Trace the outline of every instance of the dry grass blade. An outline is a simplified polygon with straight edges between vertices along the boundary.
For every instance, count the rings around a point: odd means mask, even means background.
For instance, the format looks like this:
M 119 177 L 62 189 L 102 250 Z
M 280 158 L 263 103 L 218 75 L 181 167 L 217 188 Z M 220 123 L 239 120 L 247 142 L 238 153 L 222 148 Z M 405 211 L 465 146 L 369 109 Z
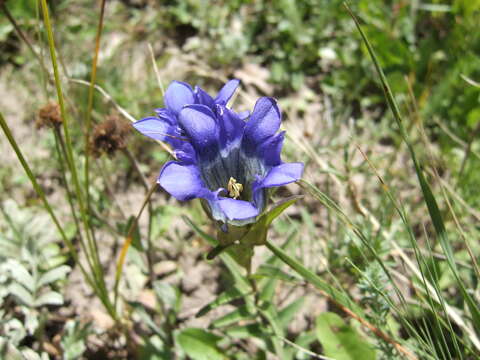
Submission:
M 158 184 L 154 183 L 150 188 L 138 213 L 135 219 L 131 224 L 128 231 L 125 241 L 120 253 L 116 268 L 115 280 L 114 291 L 114 308 L 116 308 L 118 301 L 118 291 L 119 283 L 121 279 L 123 267 L 125 260 L 127 252 L 133 240 L 133 234 L 136 229 L 138 225 L 138 221 L 149 201 L 154 192 L 157 188 Z

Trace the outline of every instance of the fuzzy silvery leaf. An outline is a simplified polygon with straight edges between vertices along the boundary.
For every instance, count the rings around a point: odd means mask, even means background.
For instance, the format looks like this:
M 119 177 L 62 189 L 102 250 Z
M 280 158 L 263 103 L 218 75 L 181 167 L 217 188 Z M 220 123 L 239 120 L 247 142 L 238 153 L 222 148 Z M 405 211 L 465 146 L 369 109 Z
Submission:
M 0 354 L 2 354 L 6 359 L 13 360 L 24 360 L 21 353 L 20 352 L 15 346 L 6 339 L 2 337 L 0 337 Z
M 34 300 L 32 294 L 28 291 L 21 285 L 17 283 L 13 283 L 9 285 L 8 290 L 10 294 L 14 296 L 17 301 L 21 304 L 23 304 L 28 307 L 33 307 L 34 305 Z
M 47 353 L 43 352 L 39 355 L 38 353 L 31 349 L 25 348 L 27 349 L 22 349 L 21 354 L 23 359 L 26 360 L 49 360 L 49 357 Z
M 26 331 L 22 322 L 15 318 L 13 318 L 3 323 L 3 335 L 7 338 L 10 343 L 14 345 L 18 345 L 27 335 L 27 331 Z
M 85 342 L 87 337 L 90 333 L 91 323 L 83 324 L 76 320 L 68 320 L 65 326 L 65 333 L 61 340 L 61 344 L 64 351 L 63 355 L 65 360 L 71 360 L 78 359 L 84 352 L 86 348 Z
M 36 288 L 35 280 L 27 269 L 19 262 L 10 258 L 5 264 L 4 269 L 10 273 L 10 277 L 15 281 L 19 283 L 31 292 L 34 292 Z
M 34 301 L 34 305 L 35 307 L 39 307 L 45 305 L 62 305 L 63 303 L 63 298 L 61 294 L 57 292 L 53 291 L 50 291 L 43 294 Z
M 46 272 L 40 276 L 40 278 L 37 283 L 37 287 L 39 288 L 48 284 L 50 284 L 58 280 L 64 279 L 71 270 L 70 266 L 64 265 L 63 265 L 56 268 L 54 268 Z
M 25 317 L 25 322 L 24 320 L 26 330 L 27 330 L 29 335 L 33 335 L 37 329 L 39 325 L 39 316 L 38 312 L 34 309 L 30 309 L 26 308 L 28 309 L 24 309 Z

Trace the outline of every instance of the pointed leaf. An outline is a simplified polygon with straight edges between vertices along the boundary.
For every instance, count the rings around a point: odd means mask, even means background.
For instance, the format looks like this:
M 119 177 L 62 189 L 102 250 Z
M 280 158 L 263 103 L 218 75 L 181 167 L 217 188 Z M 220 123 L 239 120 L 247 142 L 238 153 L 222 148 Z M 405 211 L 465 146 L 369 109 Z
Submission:
M 221 338 L 204 330 L 197 328 L 187 328 L 178 333 L 176 338 L 177 342 L 189 357 L 195 360 L 226 360 L 227 358 L 222 353 L 217 346 L 217 343 Z
M 7 270 L 11 273 L 11 277 L 17 282 L 24 286 L 28 290 L 31 292 L 35 292 L 35 282 L 32 276 L 29 272 L 20 262 L 13 260 L 8 260 L 5 266 Z
M 57 292 L 53 291 L 49 291 L 49 292 L 43 294 L 38 298 L 35 300 L 34 305 L 35 307 L 39 307 L 45 305 L 62 305 L 63 303 L 63 298 L 61 294 Z
M 249 307 L 243 305 L 238 307 L 234 310 L 221 317 L 217 319 L 212 322 L 211 326 L 216 328 L 223 327 L 233 324 L 238 321 L 243 320 L 248 320 L 252 318 L 253 314 L 249 311 Z
M 322 344 L 325 356 L 340 360 L 357 360 L 361 354 L 361 360 L 375 360 L 376 356 L 374 348 L 359 336 L 355 329 L 345 323 L 343 319 L 339 315 L 330 312 L 326 312 L 317 317 L 316 322 L 316 332 L 318 341 Z
M 58 280 L 66 278 L 66 275 L 70 272 L 71 268 L 67 265 L 63 265 L 56 268 L 54 268 L 42 274 L 38 282 L 37 283 L 37 287 L 39 288 L 48 284 L 50 284 Z
M 241 242 L 246 244 L 255 245 L 263 245 L 265 242 L 268 229 L 273 220 L 283 213 L 288 207 L 292 205 L 303 196 L 292 196 L 281 201 L 273 205 L 271 209 L 260 217 L 257 222 L 253 225 L 250 231 L 242 238 Z
M 216 297 L 216 299 L 211 302 L 200 309 L 196 315 L 197 318 L 203 316 L 212 310 L 224 304 L 226 304 L 232 301 L 243 297 L 249 295 L 249 293 L 243 293 L 239 291 L 236 287 L 232 287 L 221 293 Z
M 154 290 L 157 297 L 168 309 L 171 309 L 176 312 L 178 311 L 180 303 L 179 299 L 180 295 L 178 290 L 173 286 L 163 282 L 159 281 L 155 281 L 153 285 Z
M 21 285 L 17 283 L 12 283 L 9 287 L 8 289 L 9 293 L 13 295 L 19 302 L 29 307 L 33 307 L 34 301 L 31 293 L 27 290 Z
M 281 310 L 280 310 L 278 314 L 280 326 L 284 328 L 288 326 L 300 309 L 303 307 L 305 298 L 303 297 L 299 297 L 299 298 L 292 302 Z

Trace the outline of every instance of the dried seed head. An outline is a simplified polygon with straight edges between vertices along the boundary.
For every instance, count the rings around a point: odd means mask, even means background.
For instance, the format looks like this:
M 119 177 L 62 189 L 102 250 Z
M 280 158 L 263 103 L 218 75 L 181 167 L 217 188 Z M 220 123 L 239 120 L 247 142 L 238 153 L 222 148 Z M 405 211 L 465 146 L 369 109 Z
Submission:
M 111 115 L 107 116 L 106 120 L 94 127 L 91 143 L 91 149 L 94 156 L 99 157 L 102 153 L 106 153 L 109 156 L 113 156 L 118 149 L 122 149 L 126 147 L 126 139 L 132 126 L 125 120 L 114 114 Z
M 60 127 L 63 121 L 61 115 L 59 104 L 54 102 L 50 102 L 42 107 L 37 114 L 36 123 L 37 128 L 41 128 L 45 126 L 48 127 Z

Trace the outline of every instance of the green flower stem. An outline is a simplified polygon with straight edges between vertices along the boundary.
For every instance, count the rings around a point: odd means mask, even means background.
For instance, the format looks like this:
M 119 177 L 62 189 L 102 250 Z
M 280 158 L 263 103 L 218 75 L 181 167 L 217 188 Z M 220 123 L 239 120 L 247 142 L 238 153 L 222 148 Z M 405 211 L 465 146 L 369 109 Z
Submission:
M 94 94 L 97 70 L 98 57 L 100 46 L 100 41 L 103 27 L 103 23 L 106 3 L 106 0 L 102 0 L 101 5 L 99 20 L 96 37 L 95 44 L 95 49 L 93 61 L 92 63 L 91 78 L 88 94 L 88 99 L 86 115 L 85 128 L 85 163 L 84 172 L 85 184 L 86 204 L 86 208 L 90 210 L 90 198 L 89 189 L 90 185 L 89 176 L 90 159 L 89 152 L 89 140 L 91 128 L 92 111 L 93 107 Z
M 153 261 L 153 246 L 151 236 L 152 232 L 153 220 L 153 210 L 151 201 L 149 201 L 147 210 L 148 214 L 148 220 L 147 243 L 147 249 L 146 254 L 149 277 L 150 284 L 153 285 L 154 278 Z M 143 185 L 148 194 L 150 187 L 147 179 L 141 170 L 139 164 L 137 160 L 130 150 L 127 147 L 122 150 L 132 164 L 133 167 L 139 176 Z
M 67 193 L 67 197 L 69 205 L 74 221 L 77 231 L 81 239 L 83 235 L 81 232 L 81 228 L 73 201 L 73 195 L 72 193 L 66 177 L 66 170 L 63 163 L 64 159 L 64 152 L 63 154 L 61 148 L 64 144 L 59 130 L 56 126 L 54 130 L 55 140 L 55 147 L 57 152 L 59 165 L 63 183 L 65 187 Z M 83 244 L 82 239 L 79 243 Z
M 82 221 L 87 239 L 87 245 L 89 250 L 86 255 L 92 257 L 94 278 L 97 284 L 95 288 L 99 290 L 97 294 L 111 316 L 116 320 L 116 315 L 115 310 L 109 299 L 103 275 L 103 270 L 98 255 L 98 250 L 88 222 L 87 211 L 82 193 L 74 160 L 72 145 L 68 124 L 68 119 L 66 115 L 65 104 L 59 73 L 52 28 L 49 15 L 48 6 L 46 0 L 41 0 L 41 4 L 44 22 L 47 33 L 48 42 L 54 75 L 55 85 L 63 123 L 63 128 L 65 136 L 66 148 L 66 157 L 68 166 L 71 173 L 77 199 L 79 204 Z
M 134 232 L 138 225 L 138 221 L 151 197 L 157 188 L 158 184 L 155 182 L 150 188 L 145 198 L 141 208 L 135 219 L 131 224 L 128 230 L 127 235 L 118 260 L 115 277 L 114 292 L 114 301 L 113 305 L 116 310 L 118 300 L 118 292 L 120 280 L 121 280 L 123 267 L 128 249 L 130 247 L 133 237 Z

